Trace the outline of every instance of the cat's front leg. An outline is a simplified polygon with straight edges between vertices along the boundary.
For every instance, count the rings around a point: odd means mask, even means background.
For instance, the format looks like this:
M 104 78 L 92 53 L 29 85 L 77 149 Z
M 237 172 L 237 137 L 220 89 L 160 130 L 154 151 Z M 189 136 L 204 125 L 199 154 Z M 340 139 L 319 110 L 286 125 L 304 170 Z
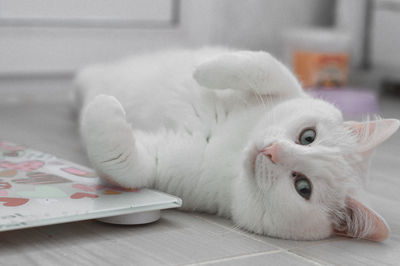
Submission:
M 267 95 L 285 97 L 294 97 L 302 95 L 303 92 L 300 84 L 294 75 L 281 63 L 270 54 L 262 51 L 257 52 L 249 51 L 238 51 L 220 55 L 201 63 L 195 70 L 193 74 L 194 79 L 202 86 L 213 89 L 224 89 L 247 90 L 262 95 Z
M 81 132 L 85 142 L 88 156 L 91 162 L 100 175 L 110 182 L 126 187 L 137 187 L 152 186 L 154 179 L 155 159 L 151 152 L 134 137 L 131 126 L 127 122 L 125 118 L 125 111 L 117 99 L 111 96 L 103 95 L 99 95 L 91 102 L 87 106 L 84 110 L 81 123 Z

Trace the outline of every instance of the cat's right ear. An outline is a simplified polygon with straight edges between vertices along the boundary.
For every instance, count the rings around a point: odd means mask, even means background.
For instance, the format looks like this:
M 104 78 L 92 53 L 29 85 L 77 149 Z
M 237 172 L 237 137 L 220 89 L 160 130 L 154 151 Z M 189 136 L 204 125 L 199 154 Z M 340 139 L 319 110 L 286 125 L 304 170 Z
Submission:
M 369 155 L 377 146 L 386 140 L 397 131 L 400 125 L 400 121 L 396 119 L 384 119 L 380 120 L 371 121 L 363 122 L 359 122 L 351 121 L 345 122 L 345 125 L 349 127 L 353 131 L 356 136 L 358 140 L 357 151 L 365 155 Z
M 343 211 L 339 213 L 334 221 L 334 232 L 338 235 L 356 238 L 360 238 L 375 241 L 383 241 L 389 236 L 390 230 L 385 220 L 378 214 L 370 208 L 353 198 L 347 196 L 345 203 L 345 207 Z

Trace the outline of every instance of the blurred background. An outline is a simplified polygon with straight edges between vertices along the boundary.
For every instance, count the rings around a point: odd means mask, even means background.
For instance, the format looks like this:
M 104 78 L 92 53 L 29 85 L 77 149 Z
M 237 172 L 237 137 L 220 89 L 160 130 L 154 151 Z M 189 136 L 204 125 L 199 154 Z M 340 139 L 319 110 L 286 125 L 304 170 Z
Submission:
M 283 61 L 295 71 L 305 86 L 324 91 L 333 87 L 357 88 L 365 91 L 370 90 L 377 92 L 386 91 L 393 95 L 399 94 L 400 64 L 400 1 L 396 0 L 279 0 L 246 0 L 240 1 L 218 0 L 113 0 L 0 0 L 0 96 L 4 98 L 17 97 L 65 99 L 71 90 L 74 72 L 84 65 L 115 60 L 128 55 L 173 47 L 198 47 L 210 45 L 220 45 L 248 49 L 268 51 Z M 339 97 L 328 93 L 325 97 Z

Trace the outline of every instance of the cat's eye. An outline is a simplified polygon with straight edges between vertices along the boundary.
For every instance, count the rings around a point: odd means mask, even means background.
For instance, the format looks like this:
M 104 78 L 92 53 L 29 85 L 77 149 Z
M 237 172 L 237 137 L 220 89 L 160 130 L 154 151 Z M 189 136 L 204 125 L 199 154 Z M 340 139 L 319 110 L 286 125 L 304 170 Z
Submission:
M 312 143 L 315 139 L 316 135 L 316 131 L 314 129 L 310 128 L 309 128 L 302 131 L 299 137 L 299 143 L 302 145 L 308 145 Z
M 294 173 L 292 174 L 295 179 L 294 185 L 296 190 L 300 196 L 307 200 L 309 200 L 311 196 L 312 191 L 312 187 L 311 183 L 304 175 L 296 173 Z

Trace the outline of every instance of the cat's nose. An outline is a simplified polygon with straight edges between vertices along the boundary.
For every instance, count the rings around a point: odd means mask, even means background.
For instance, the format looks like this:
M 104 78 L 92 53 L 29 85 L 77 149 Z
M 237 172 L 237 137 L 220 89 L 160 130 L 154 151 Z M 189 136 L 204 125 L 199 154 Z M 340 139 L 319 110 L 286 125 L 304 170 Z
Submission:
M 279 159 L 278 154 L 279 145 L 276 143 L 273 144 L 263 149 L 261 152 L 262 153 L 270 159 L 273 163 L 277 163 Z

